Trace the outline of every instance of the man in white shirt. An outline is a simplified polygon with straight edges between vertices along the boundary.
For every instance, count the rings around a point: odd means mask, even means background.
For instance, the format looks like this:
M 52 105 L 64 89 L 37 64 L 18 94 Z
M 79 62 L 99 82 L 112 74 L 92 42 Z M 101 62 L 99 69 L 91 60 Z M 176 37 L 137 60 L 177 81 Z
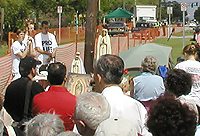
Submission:
M 151 135 L 146 129 L 144 125 L 146 121 L 145 122 L 147 112 L 144 106 L 138 101 L 130 97 L 125 95 L 119 85 L 121 82 L 124 69 L 124 64 L 123 60 L 119 57 L 115 55 L 106 54 L 106 55 L 101 56 L 97 62 L 94 68 L 95 92 L 96 91 L 102 93 L 106 98 L 110 105 L 111 109 L 110 117 L 127 119 L 131 121 L 135 124 L 135 130 L 136 128 L 138 134 L 142 134 L 144 136 Z
M 41 23 L 42 27 L 42 32 L 37 34 L 36 36 L 35 34 L 35 41 L 36 51 L 41 54 L 38 57 L 38 58 L 42 63 L 43 64 L 48 64 L 52 61 L 55 56 L 56 48 L 58 47 L 55 36 L 51 33 L 48 32 L 48 29 L 49 25 L 47 21 L 44 21 Z

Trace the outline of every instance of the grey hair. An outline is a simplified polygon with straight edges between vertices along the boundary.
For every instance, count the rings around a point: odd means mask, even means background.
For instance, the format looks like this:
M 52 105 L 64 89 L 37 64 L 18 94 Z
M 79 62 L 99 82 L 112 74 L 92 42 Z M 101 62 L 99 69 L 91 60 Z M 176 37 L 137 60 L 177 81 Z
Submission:
M 64 132 L 63 132 L 57 135 L 58 136 L 82 136 L 72 131 L 66 131 Z
M 122 78 L 124 67 L 124 61 L 119 56 L 108 54 L 104 54 L 106 55 L 102 55 L 98 60 L 94 66 L 96 72 L 101 75 L 101 76 L 106 84 L 120 84 L 122 80 Z
M 96 129 L 101 122 L 108 118 L 109 118 L 110 114 L 110 107 L 108 102 L 105 97 L 101 94 L 93 92 L 85 93 L 84 93 L 77 97 L 77 102 L 76 106 L 75 119 L 77 120 L 81 120 L 91 129 L 96 130 Z
M 155 73 L 155 72 L 157 68 L 158 62 L 156 58 L 152 56 L 146 56 L 142 62 L 141 64 L 143 72 L 148 72 Z
M 26 136 L 55 136 L 60 133 L 66 130 L 65 129 L 63 122 L 59 117 L 59 116 L 54 114 L 44 113 L 45 114 L 40 114 L 31 119 L 30 121 L 26 123 L 26 127 L 25 132 L 26 132 Z

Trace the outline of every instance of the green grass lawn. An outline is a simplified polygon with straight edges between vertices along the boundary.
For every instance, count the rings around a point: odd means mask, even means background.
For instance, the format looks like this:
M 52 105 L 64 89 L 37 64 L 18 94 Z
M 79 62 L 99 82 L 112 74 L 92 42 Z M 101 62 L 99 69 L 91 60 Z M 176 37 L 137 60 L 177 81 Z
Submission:
M 8 49 L 8 46 L 4 45 L 0 46 L 0 57 L 4 56 L 6 53 Z
M 194 30 L 186 30 L 185 32 L 185 36 L 188 36 L 193 35 Z M 175 33 L 174 32 L 173 36 L 182 36 L 183 34 L 182 30 L 181 32 Z
M 172 47 L 172 58 L 174 63 L 176 63 L 176 61 L 177 57 L 182 56 L 182 52 L 183 44 L 182 38 L 172 38 L 168 41 L 167 42 L 167 38 L 159 38 L 155 40 L 155 43 L 161 44 Z M 191 43 L 190 39 L 186 39 L 186 41 L 185 39 L 186 45 L 190 43 Z

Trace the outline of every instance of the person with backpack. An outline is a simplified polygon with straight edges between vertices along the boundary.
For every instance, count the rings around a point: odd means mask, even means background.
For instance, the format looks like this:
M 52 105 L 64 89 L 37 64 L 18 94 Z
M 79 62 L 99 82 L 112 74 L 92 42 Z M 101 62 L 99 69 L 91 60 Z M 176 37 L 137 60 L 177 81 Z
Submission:
M 21 76 L 21 78 L 11 82 L 6 89 L 5 96 L 4 107 L 10 116 L 11 116 L 15 123 L 12 125 L 17 124 L 14 126 L 18 126 L 22 120 L 27 119 L 32 117 L 32 100 L 35 95 L 44 91 L 44 90 L 40 84 L 34 81 L 32 81 L 33 78 L 36 74 L 36 65 L 40 65 L 42 63 L 32 57 L 26 57 L 22 59 L 21 58 L 19 65 L 19 69 Z

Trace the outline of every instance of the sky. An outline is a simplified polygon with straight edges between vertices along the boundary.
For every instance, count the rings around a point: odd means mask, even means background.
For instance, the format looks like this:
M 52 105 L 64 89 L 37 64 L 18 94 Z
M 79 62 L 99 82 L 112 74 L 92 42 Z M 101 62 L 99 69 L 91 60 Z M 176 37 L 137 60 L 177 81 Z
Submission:
M 170 1 L 176 1 L 180 3 L 183 2 L 188 4 L 188 6 L 187 10 L 188 16 L 190 20 L 193 19 L 194 19 L 194 13 L 195 11 L 198 7 L 191 8 L 191 4 L 195 2 L 199 2 L 198 3 L 200 7 L 200 0 L 167 0 Z

